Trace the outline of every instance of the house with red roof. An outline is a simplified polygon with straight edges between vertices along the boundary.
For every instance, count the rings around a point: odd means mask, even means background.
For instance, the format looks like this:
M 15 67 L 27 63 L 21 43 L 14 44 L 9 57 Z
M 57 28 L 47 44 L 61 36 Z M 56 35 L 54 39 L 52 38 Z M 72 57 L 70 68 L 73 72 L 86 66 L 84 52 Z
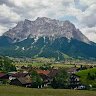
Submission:
M 46 87 L 51 84 L 51 82 L 56 75 L 58 74 L 59 70 L 55 69 L 50 69 L 52 70 L 36 70 L 36 71 L 41 77 L 43 80 L 45 88 Z
M 50 72 L 49 70 L 37 70 L 35 71 L 39 74 L 43 74 L 47 76 Z

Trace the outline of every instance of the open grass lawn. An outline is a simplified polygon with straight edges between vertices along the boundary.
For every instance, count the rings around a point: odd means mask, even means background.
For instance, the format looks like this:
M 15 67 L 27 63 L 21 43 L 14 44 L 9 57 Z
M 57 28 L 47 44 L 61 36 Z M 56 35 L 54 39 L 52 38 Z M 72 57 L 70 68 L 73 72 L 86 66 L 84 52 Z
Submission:
M 76 66 L 73 64 L 64 64 L 60 63 L 62 64 L 54 64 L 50 65 L 53 66 L 57 68 L 70 68 Z
M 96 68 L 91 68 L 89 69 L 80 71 L 76 73 L 78 75 L 82 77 L 86 77 L 90 71 L 90 73 L 96 73 Z
M 24 66 L 28 66 L 29 65 L 35 67 L 39 67 L 44 65 L 44 63 L 40 63 L 34 62 L 32 63 L 14 63 L 15 66 L 20 66 L 18 67 Z
M 60 89 L 38 89 L 26 88 L 14 86 L 6 85 L 2 85 L 4 86 L 0 86 L 0 96 L 96 96 L 96 91 L 92 91 L 82 90 L 74 90 Z
M 96 80 L 89 80 L 87 79 L 88 73 L 95 74 L 96 74 L 96 68 L 89 68 L 91 69 L 83 70 L 81 71 L 76 73 L 79 77 L 80 75 L 80 79 L 83 84 L 89 85 L 90 84 L 94 87 L 96 87 Z
M 32 63 L 14 63 L 15 66 L 20 66 L 18 67 L 24 66 L 28 66 L 29 65 L 35 67 L 40 67 L 44 65 L 45 64 L 47 63 L 45 63 L 34 62 Z M 73 64 L 65 64 L 59 63 L 61 64 L 53 64 L 50 66 L 54 67 L 53 66 L 56 68 L 70 68 L 76 66 Z M 77 67 L 78 67 L 78 66 L 77 65 Z

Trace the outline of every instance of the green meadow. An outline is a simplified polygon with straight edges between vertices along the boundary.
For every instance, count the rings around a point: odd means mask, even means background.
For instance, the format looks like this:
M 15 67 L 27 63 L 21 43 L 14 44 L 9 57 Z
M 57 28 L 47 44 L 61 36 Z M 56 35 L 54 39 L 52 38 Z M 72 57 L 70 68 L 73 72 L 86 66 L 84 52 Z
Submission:
M 76 90 L 62 89 L 37 89 L 27 88 L 15 86 L 5 85 L 1 86 L 0 87 L 0 96 L 96 96 L 96 92 L 94 91 L 80 90 Z
M 92 76 L 95 76 L 96 79 L 96 70 L 96 68 L 89 68 L 91 69 L 83 70 L 81 71 L 76 73 L 76 75 L 80 76 L 80 80 L 83 84 L 87 85 L 91 85 L 90 84 L 94 87 L 96 88 L 96 80 L 95 78 L 95 80 L 89 79 L 88 80 L 88 76 L 89 72 Z

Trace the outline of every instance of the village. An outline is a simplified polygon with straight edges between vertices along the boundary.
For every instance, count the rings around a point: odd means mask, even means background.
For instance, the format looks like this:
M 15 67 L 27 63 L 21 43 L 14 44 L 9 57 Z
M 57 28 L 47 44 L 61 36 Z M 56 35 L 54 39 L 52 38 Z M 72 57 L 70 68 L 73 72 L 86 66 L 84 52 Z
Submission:
M 0 75 L 0 85 L 5 84 L 5 85 L 7 84 L 12 85 L 25 87 L 32 88 L 43 88 L 47 89 L 46 88 L 65 89 L 77 89 L 79 90 L 91 88 L 92 86 L 91 84 L 87 85 L 81 82 L 80 77 L 77 73 L 83 70 L 88 70 L 93 69 L 96 67 L 94 66 L 86 66 L 80 65 L 80 67 L 78 67 L 75 65 L 71 67 L 67 68 L 61 67 L 62 68 L 51 66 L 51 64 L 47 65 L 45 64 L 39 67 L 34 67 L 30 65 L 26 66 L 22 65 L 24 66 L 20 66 L 18 67 L 17 65 L 15 71 L 3 72 L 1 70 Z M 89 77 L 93 79 L 93 77 L 91 76 Z M 89 72 L 88 75 L 90 75 Z

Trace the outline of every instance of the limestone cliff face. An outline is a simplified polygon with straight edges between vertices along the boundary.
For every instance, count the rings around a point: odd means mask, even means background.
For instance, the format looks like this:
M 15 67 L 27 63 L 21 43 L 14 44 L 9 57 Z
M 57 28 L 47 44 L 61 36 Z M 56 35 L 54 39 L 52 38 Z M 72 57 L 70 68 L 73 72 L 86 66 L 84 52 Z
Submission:
M 15 42 L 16 42 L 20 41 L 19 42 L 26 39 L 27 38 L 33 38 L 37 39 L 35 38 L 47 37 L 55 39 L 58 38 L 65 37 L 70 40 L 73 39 L 75 39 L 81 41 L 85 43 L 90 44 L 90 42 L 87 37 L 82 34 L 79 30 L 80 29 L 76 29 L 75 25 L 74 25 L 69 21 L 61 21 L 57 20 L 44 17 L 38 17 L 35 21 L 31 21 L 26 19 L 23 21 L 17 23 L 19 24 L 15 25 L 17 26 L 13 28 L 3 34 L 3 36 L 6 36 L 12 39 L 14 43 Z

